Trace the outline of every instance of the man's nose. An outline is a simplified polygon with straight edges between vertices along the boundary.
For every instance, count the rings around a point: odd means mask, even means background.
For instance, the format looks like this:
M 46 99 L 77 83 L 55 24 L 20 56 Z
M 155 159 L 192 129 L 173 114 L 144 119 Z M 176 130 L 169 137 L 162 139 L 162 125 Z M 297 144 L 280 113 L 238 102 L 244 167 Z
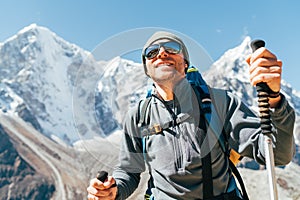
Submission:
M 159 52 L 157 56 L 159 58 L 169 57 L 167 56 L 170 54 L 167 53 L 164 47 L 160 47 Z

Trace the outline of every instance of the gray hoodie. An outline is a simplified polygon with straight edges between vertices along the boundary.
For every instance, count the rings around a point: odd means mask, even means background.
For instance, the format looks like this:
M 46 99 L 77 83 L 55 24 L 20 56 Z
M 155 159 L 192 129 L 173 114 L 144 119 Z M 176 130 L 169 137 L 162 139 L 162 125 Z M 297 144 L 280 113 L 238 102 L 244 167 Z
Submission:
M 175 115 L 186 114 L 189 116 L 184 122 L 168 128 L 157 134 L 143 136 L 138 126 L 139 110 L 138 106 L 129 111 L 124 123 L 124 131 L 118 166 L 114 171 L 113 176 L 116 180 L 118 189 L 118 194 L 117 199 L 125 199 L 132 194 L 138 186 L 140 179 L 140 175 L 146 168 L 146 163 L 153 180 L 154 187 L 151 189 L 155 199 L 201 199 L 203 195 L 202 172 L 202 164 L 201 159 L 206 153 L 211 152 L 211 159 L 213 183 L 213 192 L 215 196 L 219 195 L 228 191 L 229 184 L 232 176 L 229 169 L 228 159 L 221 148 L 216 135 L 221 134 L 223 127 L 231 147 L 243 156 L 249 157 L 254 159 L 261 164 L 265 164 L 264 142 L 260 127 L 260 119 L 239 99 L 230 92 L 218 89 L 211 89 L 210 91 L 213 104 L 212 114 L 209 126 L 207 132 L 207 137 L 203 138 L 203 130 L 199 129 L 199 107 L 193 90 L 186 81 L 182 81 L 174 91 L 177 101 L 171 102 L 164 102 L 158 97 L 152 96 L 146 113 L 148 125 L 161 124 L 173 120 L 172 111 Z M 271 116 L 273 124 L 274 142 L 275 146 L 274 151 L 276 165 L 284 165 L 290 162 L 295 152 L 295 148 L 293 132 L 295 117 L 294 111 L 290 106 L 282 94 L 282 100 L 279 106 L 271 111 Z M 209 148 L 203 148 L 202 142 L 209 142 Z

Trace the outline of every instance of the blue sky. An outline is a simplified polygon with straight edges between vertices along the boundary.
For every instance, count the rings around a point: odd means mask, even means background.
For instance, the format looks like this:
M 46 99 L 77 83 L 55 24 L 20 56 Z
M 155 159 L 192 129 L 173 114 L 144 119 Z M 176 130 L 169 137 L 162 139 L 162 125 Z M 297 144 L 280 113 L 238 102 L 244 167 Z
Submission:
M 177 31 L 186 35 L 198 42 L 207 52 L 213 60 L 217 60 L 225 51 L 240 44 L 246 34 L 253 38 L 262 38 L 266 41 L 267 45 L 283 62 L 283 79 L 290 83 L 294 88 L 300 91 L 300 67 L 298 61 L 300 54 L 300 1 L 258 0 L 247 1 L 239 0 L 226 1 L 218 0 L 206 0 L 162 1 L 154 0 L 150 1 L 140 0 L 106 0 L 80 0 L 76 1 L 64 0 L 39 1 L 35 0 L 10 0 L 0 2 L 0 42 L 4 41 L 24 27 L 34 23 L 48 28 L 66 40 L 87 50 L 91 51 L 100 43 L 114 35 L 133 29 L 147 27 L 160 27 Z

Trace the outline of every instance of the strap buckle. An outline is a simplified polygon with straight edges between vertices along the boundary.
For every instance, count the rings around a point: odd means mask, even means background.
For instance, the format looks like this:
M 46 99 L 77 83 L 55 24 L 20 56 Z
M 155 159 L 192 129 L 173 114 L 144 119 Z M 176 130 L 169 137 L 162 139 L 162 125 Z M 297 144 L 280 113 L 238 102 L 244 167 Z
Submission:
M 149 131 L 151 135 L 159 133 L 162 131 L 162 126 L 161 128 L 160 124 L 155 124 L 151 127 L 149 127 Z
M 162 132 L 162 128 L 160 124 L 154 124 L 153 126 L 146 128 L 145 127 L 142 131 L 142 133 L 144 136 L 157 134 L 161 132 Z

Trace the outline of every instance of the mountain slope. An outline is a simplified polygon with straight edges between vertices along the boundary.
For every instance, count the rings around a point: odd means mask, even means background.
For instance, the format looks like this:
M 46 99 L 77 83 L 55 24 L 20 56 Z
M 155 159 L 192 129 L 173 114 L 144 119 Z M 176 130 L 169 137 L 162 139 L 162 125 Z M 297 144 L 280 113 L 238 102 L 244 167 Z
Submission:
M 35 169 L 21 157 L 16 149 L 16 143 L 6 132 L 2 126 L 0 126 L 0 135 L 1 139 L 0 144 L 0 170 L 1 168 L 0 177 L 0 193 L 1 199 L 49 199 L 53 195 L 55 188 L 53 183 L 50 179 L 50 177 L 44 176 Z M 23 149 L 25 147 L 19 147 L 19 149 Z
M 89 52 L 85 51 L 73 44 L 68 43 L 46 28 L 32 24 L 19 32 L 14 36 L 5 41 L 0 48 L 0 79 L 1 81 L 0 104 L 3 109 L 7 111 L 17 113 L 25 120 L 30 121 L 37 130 L 54 139 L 58 139 L 66 143 L 71 144 L 79 139 L 83 135 L 88 138 L 90 134 L 91 126 L 84 124 L 80 120 L 74 121 L 73 117 L 79 116 L 73 113 L 74 107 L 79 107 L 85 110 L 89 102 L 90 97 L 94 91 L 89 91 L 89 88 L 95 88 L 95 85 L 89 85 L 89 82 L 79 82 L 92 78 L 97 79 L 98 72 L 101 68 L 92 57 Z M 85 132 L 75 131 L 74 126 L 75 124 L 80 127 L 85 126 Z M 87 117 L 91 113 L 81 112 L 80 115 Z M 101 128 L 97 134 L 103 134 Z
M 86 195 L 86 184 L 88 183 L 89 173 L 92 167 L 88 163 L 82 164 L 83 160 L 88 161 L 89 153 L 82 151 L 77 151 L 70 147 L 61 145 L 54 142 L 37 131 L 17 116 L 0 112 L 0 118 L 1 126 L 0 131 L 2 144 L 4 143 L 0 151 L 0 168 L 1 174 L 0 189 L 1 199 L 57 199 L 61 200 L 74 199 L 85 199 Z M 116 159 L 116 156 L 111 158 Z

